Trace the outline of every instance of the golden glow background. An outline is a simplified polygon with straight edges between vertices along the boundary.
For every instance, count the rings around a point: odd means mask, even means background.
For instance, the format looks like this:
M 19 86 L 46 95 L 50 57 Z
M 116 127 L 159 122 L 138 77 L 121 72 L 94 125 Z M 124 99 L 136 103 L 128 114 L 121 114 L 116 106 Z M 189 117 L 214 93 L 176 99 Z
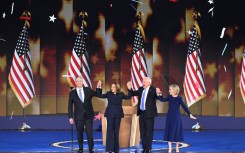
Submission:
M 215 0 L 213 5 L 207 1 L 181 0 L 174 2 L 167 0 L 141 0 L 142 4 L 127 0 L 12 0 L 14 1 L 4 0 L 0 2 L 0 14 L 6 13 L 5 18 L 0 18 L 0 110 L 0 116 L 21 115 L 23 110 L 8 83 L 8 76 L 16 43 L 23 23 L 19 18 L 23 11 L 27 9 L 31 12 L 32 17 L 30 33 L 30 49 L 32 57 L 32 63 L 36 93 L 33 103 L 26 108 L 26 113 L 31 115 L 67 113 L 67 105 L 69 89 L 67 80 L 61 76 L 67 73 L 68 66 L 76 34 L 80 30 L 81 20 L 78 16 L 80 11 L 84 10 L 88 12 L 87 26 L 88 40 L 88 47 L 90 58 L 91 78 L 94 89 L 99 79 L 103 81 L 103 93 L 110 89 L 110 83 L 117 82 L 121 83 L 122 91 L 126 91 L 126 83 L 130 80 L 131 56 L 135 25 L 135 11 L 133 7 L 143 12 L 142 23 L 145 31 L 146 39 L 145 48 L 149 75 L 153 80 L 153 85 L 162 89 L 164 95 L 168 95 L 168 84 L 177 83 L 181 88 L 180 94 L 184 97 L 182 85 L 185 73 L 185 66 L 189 36 L 187 32 L 193 25 L 192 13 L 196 8 L 202 16 L 199 22 L 202 34 L 201 46 L 203 67 L 207 92 L 206 98 L 190 107 L 193 114 L 204 115 L 245 117 L 245 106 L 240 93 L 239 85 L 243 50 L 245 46 L 245 28 L 243 14 L 245 14 L 242 0 L 227 1 Z M 94 111 L 100 111 L 105 105 L 105 99 L 93 98 Z M 167 109 L 167 104 L 157 103 L 159 113 L 165 113 Z M 49 21 L 49 16 L 53 15 L 57 18 L 54 23 Z M 224 37 L 220 38 L 222 27 L 226 28 Z M 228 48 L 221 55 L 226 43 Z M 130 101 L 125 101 L 124 105 L 131 105 Z M 12 3 L 14 3 L 13 15 L 11 13 Z M 213 8 L 213 15 L 208 11 Z

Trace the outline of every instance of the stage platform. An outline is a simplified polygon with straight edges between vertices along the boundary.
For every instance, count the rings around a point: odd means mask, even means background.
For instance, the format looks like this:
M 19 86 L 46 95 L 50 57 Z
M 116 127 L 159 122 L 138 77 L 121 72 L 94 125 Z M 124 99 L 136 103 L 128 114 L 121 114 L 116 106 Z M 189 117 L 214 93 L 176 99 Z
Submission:
M 76 141 L 76 131 L 68 130 L 32 130 L 28 131 L 12 130 L 0 130 L 0 152 L 20 152 L 24 153 L 31 152 L 35 153 L 48 152 L 73 152 L 75 153 L 78 148 Z M 245 130 L 206 130 L 198 131 L 184 130 L 184 135 L 185 141 L 181 144 L 180 151 L 183 152 L 193 153 L 200 152 L 236 152 L 245 153 Z M 154 133 L 153 147 L 152 152 L 167 152 L 168 147 L 166 142 L 163 141 L 164 131 L 162 130 L 155 130 Z M 97 130 L 94 131 L 95 152 L 105 152 L 105 147 L 102 143 L 102 132 Z M 135 146 L 128 148 L 121 148 L 119 152 L 130 152 L 141 153 L 141 146 Z M 87 143 L 85 139 L 84 148 L 84 152 L 88 151 L 87 150 Z

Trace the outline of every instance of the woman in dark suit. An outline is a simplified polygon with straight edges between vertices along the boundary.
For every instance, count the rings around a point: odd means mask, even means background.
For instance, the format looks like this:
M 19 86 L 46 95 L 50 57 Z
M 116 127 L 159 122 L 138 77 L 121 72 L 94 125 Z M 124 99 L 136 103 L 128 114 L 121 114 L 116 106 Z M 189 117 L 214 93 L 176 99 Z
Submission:
M 119 133 L 121 118 L 125 117 L 124 116 L 122 107 L 122 103 L 123 99 L 130 99 L 132 90 L 130 90 L 131 88 L 131 86 L 128 82 L 127 86 L 129 90 L 128 91 L 128 95 L 126 95 L 122 92 L 120 92 L 120 85 L 116 83 L 113 83 L 111 86 L 111 90 L 104 94 L 102 94 L 102 92 L 101 88 L 97 89 L 99 88 L 96 89 L 97 93 L 97 96 L 100 98 L 107 98 L 108 102 L 108 105 L 105 112 L 105 116 L 107 120 L 107 126 L 106 145 L 106 152 L 112 152 L 116 153 L 119 152 Z

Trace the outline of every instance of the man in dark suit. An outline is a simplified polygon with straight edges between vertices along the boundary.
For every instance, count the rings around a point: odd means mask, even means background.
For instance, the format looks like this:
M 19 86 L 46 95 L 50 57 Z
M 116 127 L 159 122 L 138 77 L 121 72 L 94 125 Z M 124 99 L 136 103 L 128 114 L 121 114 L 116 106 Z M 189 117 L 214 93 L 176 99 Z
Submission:
M 157 98 L 156 88 L 151 85 L 151 78 L 147 77 L 146 77 L 144 78 L 143 79 L 143 86 L 138 89 L 139 90 L 133 91 L 132 97 L 133 96 L 138 96 L 138 100 L 137 113 L 138 117 L 139 115 L 140 133 L 143 150 L 143 153 L 147 153 L 151 152 L 152 146 L 153 135 L 154 125 L 154 119 L 157 114 L 156 100 L 158 97 Z
M 95 91 L 88 87 L 83 87 L 83 81 L 82 77 L 77 77 L 75 81 L 76 85 L 76 89 L 75 87 L 69 94 L 68 113 L 70 125 L 75 123 L 77 131 L 77 135 L 79 148 L 78 153 L 83 153 L 83 136 L 84 126 L 85 126 L 88 143 L 89 149 L 89 153 L 93 153 L 94 151 L 93 130 L 93 125 L 94 111 L 92 105 L 92 97 L 96 95 Z M 99 81 L 97 86 L 101 86 L 101 81 Z M 74 114 L 73 111 L 73 105 L 74 107 Z

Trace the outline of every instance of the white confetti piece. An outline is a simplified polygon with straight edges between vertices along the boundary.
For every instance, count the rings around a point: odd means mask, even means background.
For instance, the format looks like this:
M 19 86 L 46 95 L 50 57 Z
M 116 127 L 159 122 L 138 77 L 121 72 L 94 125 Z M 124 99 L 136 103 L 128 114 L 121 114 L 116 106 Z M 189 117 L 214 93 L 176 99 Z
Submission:
M 224 64 L 224 69 L 226 73 L 226 66 Z
M 14 3 L 12 3 L 11 15 L 12 14 L 13 14 L 14 7 Z
M 62 75 L 62 77 L 67 77 L 65 78 L 70 77 L 72 78 L 72 76 L 70 75 Z
M 224 33 L 226 29 L 227 28 L 223 27 L 220 38 L 223 38 L 224 34 Z
M 6 14 L 4 11 L 2 18 L 4 18 L 5 20 Z
M 227 45 L 227 42 L 222 52 L 222 57 L 226 49 Z
M 51 16 L 49 16 L 50 18 L 49 22 L 50 21 L 52 21 L 54 23 L 57 18 L 54 16 L 54 14 Z
M 10 119 L 11 121 L 13 116 L 14 111 L 12 111 Z
M 210 8 L 212 9 L 209 9 L 208 13 L 211 12 L 213 18 L 213 13 L 214 7 Z
M 213 0 L 208 0 L 209 5 L 210 4 L 214 4 Z
M 229 99 L 232 93 L 232 90 L 231 90 L 228 96 L 228 100 Z
M 137 9 L 131 4 L 130 5 L 137 13 Z
M 1 41 L 7 41 L 4 39 L 0 38 Z
M 136 2 L 142 4 L 144 3 L 141 2 L 136 0 L 132 0 L 130 1 Z

